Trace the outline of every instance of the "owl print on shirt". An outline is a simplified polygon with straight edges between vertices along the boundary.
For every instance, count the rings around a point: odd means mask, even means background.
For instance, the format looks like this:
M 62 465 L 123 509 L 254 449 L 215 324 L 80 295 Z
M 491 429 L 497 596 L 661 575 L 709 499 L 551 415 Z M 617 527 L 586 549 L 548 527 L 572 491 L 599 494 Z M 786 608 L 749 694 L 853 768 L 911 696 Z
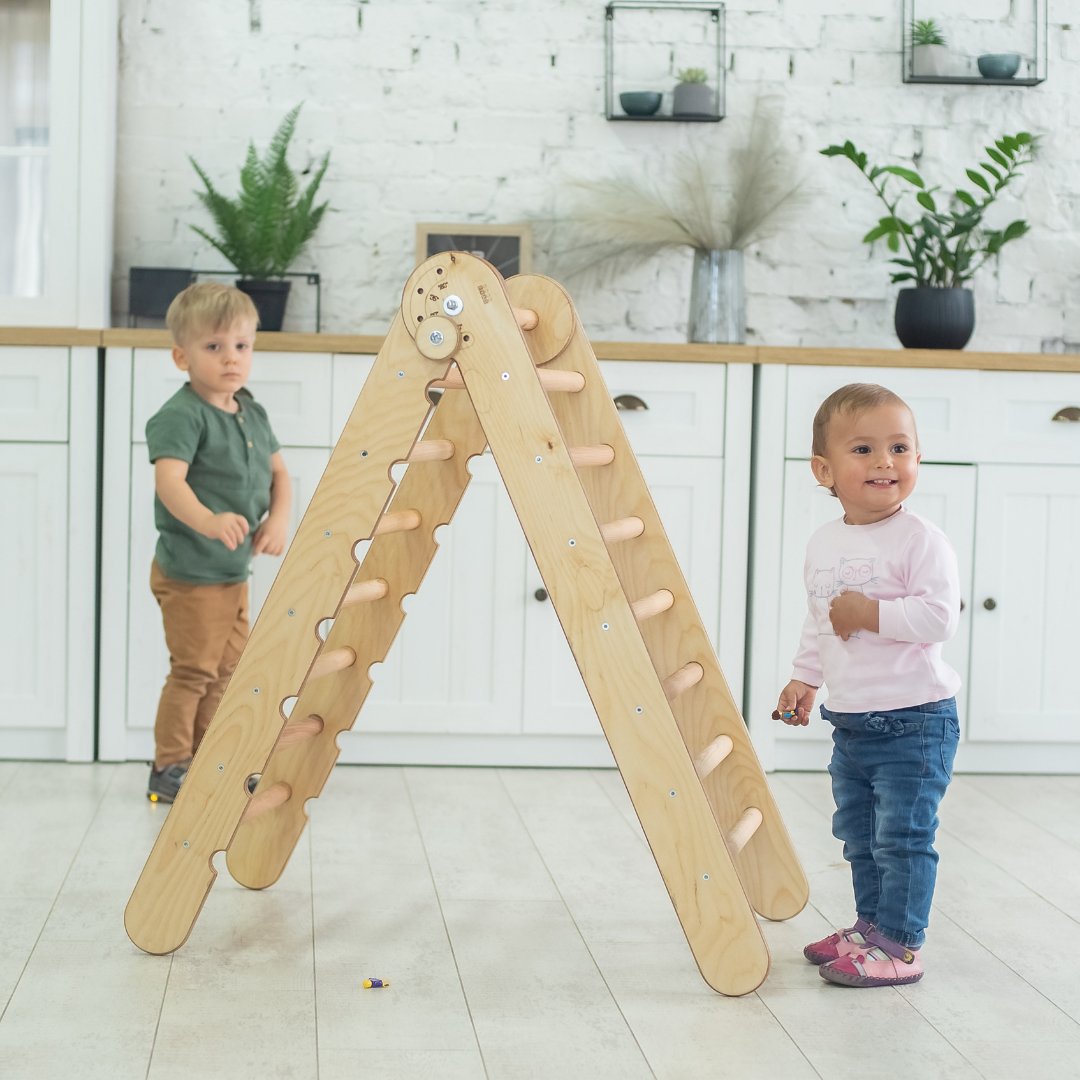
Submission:
M 837 567 L 815 568 L 812 572 L 808 589 L 808 601 L 817 621 L 819 635 L 836 636 L 829 618 L 829 609 L 832 598 L 847 590 L 865 593 L 865 586 L 876 583 L 875 568 L 875 556 L 852 558 L 841 558 Z M 858 637 L 860 633 L 854 633 L 849 637 Z

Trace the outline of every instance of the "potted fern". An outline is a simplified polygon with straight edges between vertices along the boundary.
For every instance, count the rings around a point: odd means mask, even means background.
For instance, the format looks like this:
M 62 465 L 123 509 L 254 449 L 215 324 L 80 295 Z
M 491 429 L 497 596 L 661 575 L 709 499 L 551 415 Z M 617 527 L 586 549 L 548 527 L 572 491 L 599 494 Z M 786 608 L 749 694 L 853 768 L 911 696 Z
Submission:
M 911 348 L 959 349 L 965 346 L 973 331 L 975 318 L 973 293 L 966 286 L 976 272 L 1006 245 L 1030 231 L 1026 220 L 1014 220 L 1003 228 L 988 227 L 984 217 L 999 195 L 1032 159 L 1037 140 L 1030 133 L 1024 132 L 1004 136 L 985 148 L 989 160 L 965 171 L 974 190 L 959 189 L 943 194 L 938 186 L 929 187 L 918 172 L 900 165 L 871 165 L 866 155 L 850 141 L 820 150 L 826 157 L 842 157 L 852 162 L 870 183 L 887 212 L 862 238 L 871 247 L 882 239 L 894 257 L 888 260 L 900 268 L 890 276 L 893 283 L 912 283 L 900 289 L 895 310 L 895 328 L 902 345 Z M 906 196 L 914 196 L 919 216 L 901 215 L 900 206 Z
M 216 236 L 193 224 L 192 229 L 228 260 L 241 275 L 236 286 L 251 295 L 260 315 L 260 328 L 267 330 L 281 330 L 290 283 L 283 277 L 316 231 L 329 203 L 315 204 L 315 198 L 329 163 L 329 152 L 322 157 L 302 192 L 298 176 L 288 164 L 287 154 L 301 106 L 297 105 L 285 115 L 262 158 L 251 141 L 240 174 L 240 192 L 235 198 L 222 194 L 193 157 L 188 157 L 206 190 L 195 192 L 213 220 Z

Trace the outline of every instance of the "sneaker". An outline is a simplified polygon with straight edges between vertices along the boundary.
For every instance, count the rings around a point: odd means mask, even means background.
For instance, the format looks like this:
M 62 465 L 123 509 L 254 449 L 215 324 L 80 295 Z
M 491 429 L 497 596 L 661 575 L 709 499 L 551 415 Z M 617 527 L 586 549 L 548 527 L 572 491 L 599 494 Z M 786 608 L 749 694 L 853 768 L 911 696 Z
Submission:
M 919 953 L 897 945 L 901 955 L 893 955 L 880 945 L 870 945 L 865 952 L 841 957 L 820 967 L 818 972 L 824 980 L 837 984 L 854 987 L 898 986 L 918 982 L 924 973 Z
M 864 936 L 871 928 L 871 924 L 859 917 L 853 927 L 840 930 L 825 938 L 807 945 L 802 952 L 809 962 L 819 966 L 844 956 L 864 952 L 868 946 Z
M 148 785 L 147 795 L 149 800 L 155 803 L 160 802 L 172 804 L 186 776 L 190 762 L 170 764 L 161 770 L 155 770 L 152 765 Z

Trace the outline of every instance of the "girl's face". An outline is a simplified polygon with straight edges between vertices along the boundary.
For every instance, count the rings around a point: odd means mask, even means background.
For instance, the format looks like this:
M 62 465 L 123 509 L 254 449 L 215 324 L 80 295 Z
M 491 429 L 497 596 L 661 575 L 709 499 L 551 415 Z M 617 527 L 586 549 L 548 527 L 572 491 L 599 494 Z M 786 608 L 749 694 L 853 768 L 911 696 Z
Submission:
M 835 413 L 829 421 L 825 453 L 812 458 L 811 467 L 820 485 L 834 489 L 844 509 L 846 523 L 855 525 L 868 524 L 885 519 L 897 511 L 915 487 L 920 459 L 914 421 L 909 409 L 900 404 L 884 404 L 856 413 Z

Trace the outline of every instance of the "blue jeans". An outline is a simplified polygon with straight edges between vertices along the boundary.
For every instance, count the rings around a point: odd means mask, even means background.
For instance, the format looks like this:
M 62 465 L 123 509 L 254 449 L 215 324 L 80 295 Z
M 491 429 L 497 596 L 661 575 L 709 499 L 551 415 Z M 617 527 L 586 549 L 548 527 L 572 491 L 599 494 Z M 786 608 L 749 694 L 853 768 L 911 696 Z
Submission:
M 924 942 L 935 884 L 938 856 L 933 846 L 938 823 L 937 809 L 950 780 L 959 734 L 955 699 L 951 698 L 910 708 L 866 713 L 835 713 L 821 706 L 821 716 L 833 725 L 833 756 L 829 767 L 836 810 L 833 819 L 833 834 L 844 843 L 844 856 L 851 866 L 857 915 L 872 923 L 883 936 L 914 949 Z

